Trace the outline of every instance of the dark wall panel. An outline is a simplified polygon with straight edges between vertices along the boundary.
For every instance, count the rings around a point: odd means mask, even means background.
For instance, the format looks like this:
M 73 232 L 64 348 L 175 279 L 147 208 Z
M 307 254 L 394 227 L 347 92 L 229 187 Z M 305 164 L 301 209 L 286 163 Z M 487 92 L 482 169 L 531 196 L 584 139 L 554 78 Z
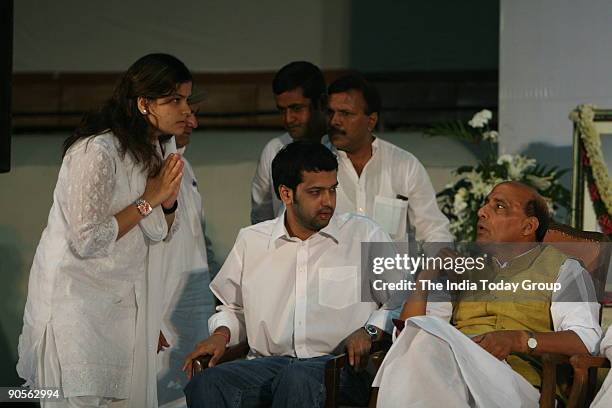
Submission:
M 351 25 L 350 58 L 351 68 L 366 72 L 387 72 L 478 71 L 498 70 L 499 48 L 499 0 L 472 0 L 468 1 L 446 0 L 410 1 L 380 0 L 375 3 L 364 0 L 353 0 L 351 4 Z
M 0 3 L 0 49 L 0 79 L 0 172 L 8 172 L 10 168 L 11 136 L 11 94 L 13 27 L 13 0 L 2 0 Z

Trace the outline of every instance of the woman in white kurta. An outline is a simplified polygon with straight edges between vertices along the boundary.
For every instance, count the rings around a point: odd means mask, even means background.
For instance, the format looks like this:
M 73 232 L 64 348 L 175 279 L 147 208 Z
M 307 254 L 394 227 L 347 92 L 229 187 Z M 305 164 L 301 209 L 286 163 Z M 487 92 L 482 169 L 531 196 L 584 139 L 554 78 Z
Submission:
M 157 405 L 150 400 L 155 393 L 155 377 L 134 370 L 133 366 L 140 363 L 157 339 L 147 338 L 147 292 L 151 283 L 148 278 L 148 249 L 152 242 L 168 239 L 178 224 L 174 222 L 177 197 L 182 177 L 183 163 L 177 154 L 162 161 L 158 140 L 160 135 L 181 133 L 190 112 L 187 100 L 191 92 L 191 74 L 181 61 L 167 54 L 150 54 L 136 61 L 121 78 L 112 97 L 101 109 L 86 116 L 77 130 L 64 144 L 64 156 L 47 225 L 42 235 L 31 270 L 23 328 L 19 343 L 18 373 L 31 387 L 60 387 L 64 397 L 59 406 L 105 406 L 109 404 L 140 407 Z

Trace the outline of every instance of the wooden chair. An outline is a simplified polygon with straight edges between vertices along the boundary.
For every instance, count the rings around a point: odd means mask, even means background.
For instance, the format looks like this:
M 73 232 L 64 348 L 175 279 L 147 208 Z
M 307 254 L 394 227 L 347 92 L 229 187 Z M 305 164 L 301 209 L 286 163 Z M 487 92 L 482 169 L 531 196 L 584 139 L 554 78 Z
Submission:
M 324 379 L 326 390 L 326 395 L 325 408 L 338 408 L 340 377 L 341 370 L 345 367 L 348 362 L 348 358 L 345 352 L 336 356 L 327 362 L 325 369 Z M 369 363 L 374 365 L 376 372 L 380 366 L 386 352 L 391 347 L 391 337 L 386 333 L 380 340 L 373 343 L 370 352 Z M 220 359 L 217 364 L 220 364 L 231 361 L 244 358 L 248 355 L 249 347 L 248 342 L 242 342 L 235 346 L 228 347 L 223 355 Z M 208 368 L 208 366 L 211 356 L 204 356 L 194 359 L 192 376 Z
M 605 358 L 586 355 L 567 356 L 550 353 L 541 354 L 543 365 L 543 374 L 540 407 L 548 408 L 555 406 L 557 378 L 557 372 L 562 366 L 571 367 L 573 371 L 573 380 L 568 398 L 567 408 L 582 407 L 593 399 L 595 392 L 595 368 L 610 367 L 609 361 Z M 602 234 L 594 232 L 586 232 L 577 230 L 565 225 L 553 224 L 549 228 L 544 241 L 573 257 L 580 259 L 593 277 L 597 293 L 599 299 L 603 299 L 606 277 L 610 259 L 608 239 Z M 340 354 L 326 363 L 325 374 L 326 397 L 325 408 L 334 408 L 338 407 L 340 375 L 342 369 L 347 363 L 347 354 Z M 377 372 L 390 345 L 390 339 L 387 335 L 380 341 L 373 344 L 370 356 L 370 361 Z M 249 349 L 249 345 L 245 342 L 227 349 L 218 364 L 246 357 Z M 194 374 L 207 368 L 211 356 L 203 356 L 194 361 Z M 375 407 L 378 389 L 373 387 L 370 403 L 370 407 Z M 585 245 L 568 247 L 567 243 L 580 243 Z
M 557 370 L 571 366 L 573 374 L 573 379 L 567 399 L 567 407 L 572 408 L 588 406 L 593 399 L 596 391 L 596 368 L 610 367 L 610 363 L 606 358 L 587 355 L 566 356 L 557 354 L 546 353 L 542 354 L 543 372 L 540 407 L 547 408 L 555 407 L 557 378 Z M 606 278 L 610 261 L 610 243 L 606 236 L 600 233 L 580 231 L 565 225 L 553 224 L 549 228 L 544 241 L 573 257 L 580 259 L 593 278 L 598 299 L 604 299 Z M 583 245 L 575 246 L 567 245 L 570 243 L 577 243 Z M 600 322 L 602 312 L 600 308 Z
M 348 362 L 348 358 L 345 352 L 328 361 L 325 368 L 325 375 L 326 397 L 325 408 L 335 408 L 339 407 L 340 379 L 341 370 L 345 367 Z M 369 362 L 373 366 L 374 372 L 377 372 L 384 358 L 392 343 L 391 336 L 385 333 L 382 339 L 373 343 L 370 351 Z M 370 400 L 371 402 L 376 400 L 377 389 L 373 388 Z

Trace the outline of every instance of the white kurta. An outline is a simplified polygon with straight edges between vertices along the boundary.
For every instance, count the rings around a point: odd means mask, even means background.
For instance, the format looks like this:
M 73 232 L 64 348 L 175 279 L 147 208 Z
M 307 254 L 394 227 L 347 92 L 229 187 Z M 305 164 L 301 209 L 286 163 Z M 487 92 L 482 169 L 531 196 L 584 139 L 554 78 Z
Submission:
M 192 167 L 187 160 L 183 159 L 185 164 L 178 202 L 177 217 L 180 217 L 181 228 L 176 232 L 171 241 L 162 243 L 163 249 L 162 269 L 167 271 L 164 287 L 163 317 L 161 328 L 171 347 L 158 354 L 158 400 L 161 407 L 186 407 L 183 389 L 187 383 L 187 378 L 181 369 L 186 355 L 191 351 L 196 343 L 208 337 L 208 319 L 214 313 L 215 303 L 213 295 L 209 288 L 210 279 L 207 253 L 213 253 L 209 248 L 210 242 L 205 238 L 202 209 L 202 201 Z
M 396 241 L 407 241 L 407 234 L 411 227 L 415 229 L 415 237 L 417 241 L 432 242 L 452 242 L 453 238 L 449 231 L 449 222 L 439 209 L 434 190 L 429 177 L 424 167 L 414 155 L 392 144 L 377 137 L 372 144 L 372 155 L 359 176 L 345 152 L 332 148 L 333 152 L 337 154 L 339 160 L 337 200 L 336 209 L 337 213 L 352 212 L 370 217 L 375 221 Z
M 117 241 L 118 225 L 114 215 L 132 203 L 143 194 L 147 177 L 140 165 L 136 165 L 129 154 L 122 156 L 119 152 L 119 143 L 112 134 L 108 133 L 77 142 L 65 156 L 60 171 L 47 226 L 43 232 L 31 269 L 23 329 L 19 341 L 18 374 L 31 386 L 61 386 L 65 397 L 90 395 L 121 399 L 132 399 L 134 350 L 146 348 L 136 340 L 144 338 L 137 330 L 137 322 L 146 319 L 147 258 L 149 242 L 163 239 L 168 233 L 164 215 L 159 207 L 147 218 Z M 134 401 L 133 406 L 144 406 L 142 401 Z
M 591 406 L 591 408 L 607 408 L 612 406 L 612 374 L 609 372 L 601 388 Z M 608 358 L 608 360 L 612 361 L 612 327 L 609 327 L 603 340 L 600 345 L 601 355 Z

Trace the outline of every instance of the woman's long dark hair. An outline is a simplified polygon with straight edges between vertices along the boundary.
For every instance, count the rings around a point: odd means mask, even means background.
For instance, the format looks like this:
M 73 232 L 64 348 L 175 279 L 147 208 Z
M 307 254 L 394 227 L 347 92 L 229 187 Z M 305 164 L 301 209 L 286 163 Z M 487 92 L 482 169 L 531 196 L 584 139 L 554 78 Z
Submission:
M 192 81 L 192 75 L 185 65 L 175 57 L 167 54 L 158 53 L 147 55 L 136 61 L 121 77 L 114 90 L 112 97 L 99 109 L 86 114 L 73 134 L 64 141 L 63 150 L 63 156 L 72 145 L 80 139 L 101 134 L 110 129 L 120 142 L 122 154 L 130 153 L 137 163 L 142 163 L 149 175 L 157 174 L 161 166 L 161 159 L 150 139 L 150 126 L 138 108 L 137 101 L 139 97 L 154 99 L 171 95 L 176 89 L 179 84 Z

